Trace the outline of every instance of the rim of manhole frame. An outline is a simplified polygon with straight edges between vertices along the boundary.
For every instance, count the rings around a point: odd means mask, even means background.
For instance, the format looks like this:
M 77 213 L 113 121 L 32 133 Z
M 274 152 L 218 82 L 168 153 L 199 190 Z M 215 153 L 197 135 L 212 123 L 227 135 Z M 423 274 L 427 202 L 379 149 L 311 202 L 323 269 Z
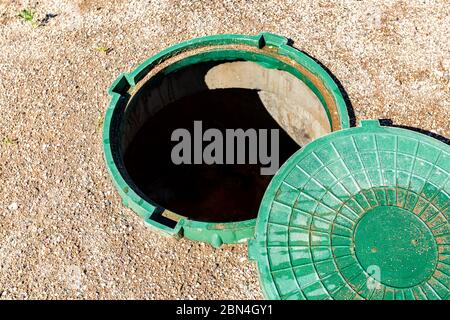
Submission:
M 236 34 L 222 34 L 195 38 L 169 47 L 146 60 L 132 72 L 120 74 L 108 90 L 111 100 L 105 114 L 103 130 L 103 142 L 104 156 L 109 174 L 122 199 L 124 205 L 130 208 L 142 218 L 148 226 L 155 230 L 177 238 L 185 237 L 194 240 L 208 243 L 215 247 L 225 244 L 240 243 L 254 237 L 256 218 L 242 221 L 221 223 L 197 221 L 170 211 L 148 200 L 132 181 L 127 172 L 123 160 L 120 144 L 123 127 L 123 120 L 126 114 L 126 107 L 135 92 L 152 77 L 164 72 L 168 74 L 184 67 L 202 62 L 214 60 L 234 60 L 241 59 L 258 63 L 267 68 L 276 68 L 287 71 L 304 82 L 320 100 L 327 114 L 332 132 L 350 127 L 350 121 L 345 100 L 340 89 L 329 73 L 312 58 L 292 46 L 287 38 L 271 33 L 263 32 L 255 36 Z M 175 58 L 177 67 L 169 63 Z

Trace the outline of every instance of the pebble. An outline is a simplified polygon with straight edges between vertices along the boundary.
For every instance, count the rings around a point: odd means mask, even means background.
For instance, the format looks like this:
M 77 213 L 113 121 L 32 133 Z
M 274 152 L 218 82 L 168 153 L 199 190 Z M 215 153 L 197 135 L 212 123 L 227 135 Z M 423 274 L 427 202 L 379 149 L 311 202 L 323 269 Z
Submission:
M 11 203 L 8 207 L 9 210 L 13 211 L 17 210 L 19 206 L 18 205 L 16 202 L 12 202 L 14 203 Z

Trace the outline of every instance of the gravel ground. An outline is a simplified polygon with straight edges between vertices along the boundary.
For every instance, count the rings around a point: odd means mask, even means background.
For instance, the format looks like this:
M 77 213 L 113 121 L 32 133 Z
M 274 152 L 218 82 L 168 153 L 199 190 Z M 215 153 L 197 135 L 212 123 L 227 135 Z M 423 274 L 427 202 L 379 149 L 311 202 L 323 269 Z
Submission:
M 98 1 L 60 1 L 56 0 L 22 1 L 0 0 L 0 298 L 95 298 L 132 298 L 261 299 L 255 266 L 246 260 L 246 246 L 225 246 L 217 250 L 199 243 L 165 238 L 147 229 L 134 213 L 123 206 L 110 181 L 103 162 L 101 138 L 101 120 L 109 100 L 105 91 L 120 72 L 131 70 L 148 57 L 169 45 L 194 37 L 219 33 L 237 33 L 256 34 L 263 30 L 282 34 L 294 40 L 295 45 L 321 61 L 340 80 L 352 103 L 357 121 L 368 118 L 390 118 L 396 124 L 420 128 L 448 138 L 450 134 L 449 77 L 450 58 L 449 51 L 450 6 L 447 1 L 255 1 L 179 1 L 171 0 L 149 1 L 134 0 Z M 33 24 L 16 16 L 22 8 L 32 8 L 36 11 Z

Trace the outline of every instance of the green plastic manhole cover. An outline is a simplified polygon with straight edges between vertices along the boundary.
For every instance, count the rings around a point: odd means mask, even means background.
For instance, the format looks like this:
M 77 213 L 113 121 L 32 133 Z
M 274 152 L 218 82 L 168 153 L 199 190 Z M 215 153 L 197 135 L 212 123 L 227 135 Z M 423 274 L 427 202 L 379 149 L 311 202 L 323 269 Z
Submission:
M 264 196 L 259 212 L 256 229 L 256 239 L 250 242 L 249 253 L 251 258 L 257 260 L 263 292 L 268 299 L 449 299 L 450 275 L 450 147 L 442 142 L 412 131 L 390 127 L 381 127 L 377 121 L 364 121 L 361 127 L 338 131 L 313 141 L 291 157 L 275 175 Z

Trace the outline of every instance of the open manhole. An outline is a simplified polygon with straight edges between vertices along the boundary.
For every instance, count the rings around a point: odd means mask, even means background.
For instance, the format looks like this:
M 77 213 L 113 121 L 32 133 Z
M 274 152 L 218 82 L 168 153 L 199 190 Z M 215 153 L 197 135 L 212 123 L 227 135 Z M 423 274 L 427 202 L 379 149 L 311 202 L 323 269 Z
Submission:
M 196 162 L 195 154 L 199 149 L 200 155 L 207 144 L 201 137 L 210 128 L 224 133 L 229 129 L 260 132 L 278 129 L 278 150 L 271 147 L 266 153 L 276 152 L 278 166 L 282 164 L 303 145 L 326 134 L 350 126 L 344 100 L 337 86 L 329 75 L 311 58 L 290 46 L 286 38 L 264 32 L 258 36 L 220 35 L 195 39 L 167 49 L 149 59 L 131 73 L 121 75 L 110 88 L 112 100 L 105 117 L 104 146 L 107 165 L 124 203 L 140 215 L 149 225 L 169 234 L 207 242 L 215 246 L 225 243 L 235 243 L 253 237 L 255 220 L 262 197 L 271 179 L 272 174 L 260 174 L 267 163 L 229 163 L 224 160 L 212 163 Z M 191 162 L 179 164 L 173 161 L 172 153 L 177 142 L 171 138 L 178 128 L 193 133 Z M 250 137 L 245 142 L 247 160 L 254 142 Z M 196 131 L 200 128 L 200 138 L 196 137 Z

